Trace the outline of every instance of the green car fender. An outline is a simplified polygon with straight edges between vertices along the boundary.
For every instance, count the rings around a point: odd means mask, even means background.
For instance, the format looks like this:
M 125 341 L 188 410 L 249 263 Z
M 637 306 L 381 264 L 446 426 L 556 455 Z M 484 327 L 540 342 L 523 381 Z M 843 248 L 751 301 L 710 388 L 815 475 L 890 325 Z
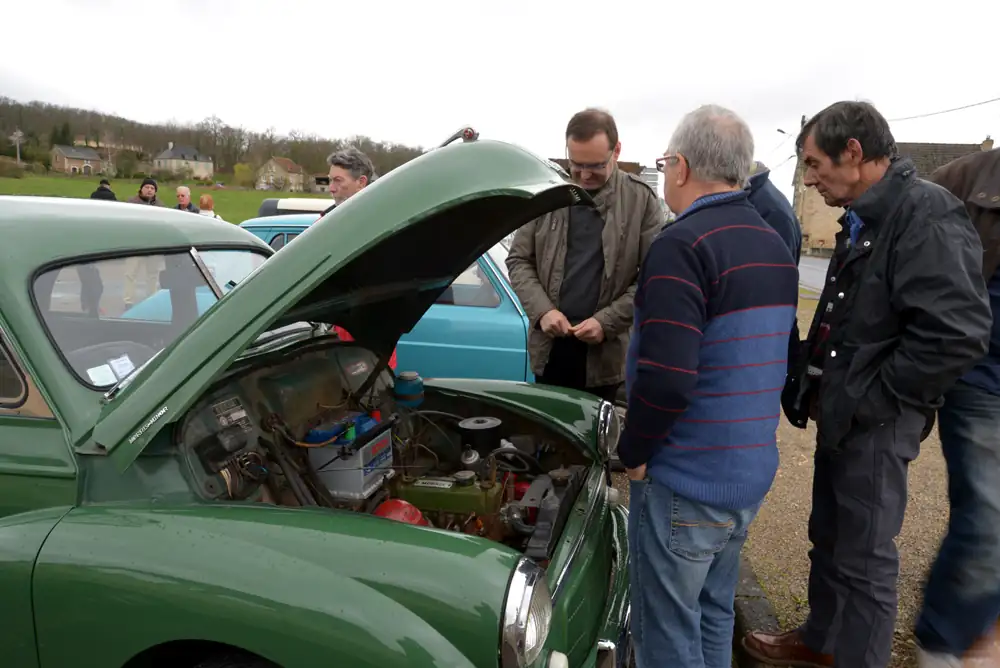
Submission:
M 28 667 L 38 665 L 33 619 L 32 576 L 37 556 L 50 532 L 71 509 L 70 507 L 55 507 L 42 510 L 10 516 L 0 519 L 0 607 L 3 611 L 3 622 L 0 626 L 0 645 L 3 649 L 5 665 Z
M 503 408 L 517 411 L 528 417 L 547 423 L 575 442 L 594 460 L 599 460 L 596 435 L 597 423 L 601 400 L 593 394 L 576 390 L 547 385 L 517 382 L 500 382 L 483 379 L 427 379 L 424 384 L 426 393 L 474 399 Z
M 75 508 L 52 531 L 40 552 L 34 574 L 34 606 L 40 660 L 45 668 L 70 668 L 85 655 L 89 665 L 120 666 L 150 647 L 177 640 L 205 640 L 237 647 L 289 668 L 329 665 L 372 666 L 497 666 L 501 612 L 508 582 L 520 555 L 499 544 L 461 534 L 423 528 L 356 513 L 240 504 L 163 507 L 112 505 Z

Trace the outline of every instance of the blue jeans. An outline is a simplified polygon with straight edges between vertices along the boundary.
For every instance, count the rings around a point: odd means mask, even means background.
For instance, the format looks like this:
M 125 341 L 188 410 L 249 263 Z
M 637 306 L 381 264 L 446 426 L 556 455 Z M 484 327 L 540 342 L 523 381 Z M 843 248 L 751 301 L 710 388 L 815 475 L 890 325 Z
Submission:
M 740 510 L 729 510 L 707 506 L 676 494 L 660 483 L 649 479 L 630 483 L 629 537 L 631 592 L 631 625 L 637 668 L 668 666 L 672 668 L 731 668 L 735 593 L 739 577 L 740 551 L 759 506 Z
M 982 635 L 996 623 L 1000 614 L 1000 397 L 961 381 L 945 395 L 944 405 L 939 411 L 939 430 L 949 478 L 950 519 L 947 532 L 926 584 L 924 607 L 916 625 L 915 636 L 925 650 L 960 656 Z

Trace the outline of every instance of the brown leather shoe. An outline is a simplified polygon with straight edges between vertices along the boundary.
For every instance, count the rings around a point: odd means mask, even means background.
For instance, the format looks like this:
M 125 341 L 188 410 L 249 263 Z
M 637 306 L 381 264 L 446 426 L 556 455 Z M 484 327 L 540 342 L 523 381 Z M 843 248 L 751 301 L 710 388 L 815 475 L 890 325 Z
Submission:
M 975 644 L 963 657 L 963 668 L 1000 668 L 1000 623 L 998 623 L 993 632 L 979 639 Z
M 775 666 L 789 666 L 799 668 L 827 668 L 833 666 L 833 655 L 823 654 L 813 651 L 803 643 L 798 629 L 781 634 L 773 634 L 761 632 L 750 632 L 742 640 L 742 644 L 747 653 L 758 661 Z

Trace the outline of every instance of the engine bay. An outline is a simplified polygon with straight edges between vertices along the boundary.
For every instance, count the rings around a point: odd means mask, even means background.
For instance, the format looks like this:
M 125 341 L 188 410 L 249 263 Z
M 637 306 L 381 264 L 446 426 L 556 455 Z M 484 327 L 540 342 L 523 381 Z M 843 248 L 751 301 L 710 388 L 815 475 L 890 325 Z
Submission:
M 424 394 L 422 379 L 414 372 L 391 373 L 377 366 L 377 356 L 360 346 L 344 342 L 308 345 L 275 355 L 231 373 L 211 389 L 186 415 L 175 434 L 176 443 L 200 494 L 210 500 L 262 502 L 284 506 L 321 507 L 370 514 L 392 520 L 484 537 L 511 546 L 537 561 L 549 560 L 593 463 L 561 434 L 517 413 L 487 403 L 447 394 Z

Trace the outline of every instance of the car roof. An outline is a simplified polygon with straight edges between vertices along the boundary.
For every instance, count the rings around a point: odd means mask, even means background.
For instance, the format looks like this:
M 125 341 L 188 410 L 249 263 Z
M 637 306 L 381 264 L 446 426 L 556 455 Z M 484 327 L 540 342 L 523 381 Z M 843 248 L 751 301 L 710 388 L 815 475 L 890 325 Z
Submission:
M 246 220 L 239 225 L 242 227 L 270 227 L 286 225 L 302 225 L 309 226 L 320 218 L 318 213 L 296 213 L 294 214 L 289 214 L 259 217 Z
M 0 279 L 11 285 L 19 283 L 40 266 L 59 259 L 118 250 L 196 246 L 218 244 L 239 244 L 270 249 L 251 233 L 232 224 L 170 208 L 100 200 L 51 197 L 19 196 L 0 196 L 0 238 L 4 239 L 4 250 L 0 250 Z

